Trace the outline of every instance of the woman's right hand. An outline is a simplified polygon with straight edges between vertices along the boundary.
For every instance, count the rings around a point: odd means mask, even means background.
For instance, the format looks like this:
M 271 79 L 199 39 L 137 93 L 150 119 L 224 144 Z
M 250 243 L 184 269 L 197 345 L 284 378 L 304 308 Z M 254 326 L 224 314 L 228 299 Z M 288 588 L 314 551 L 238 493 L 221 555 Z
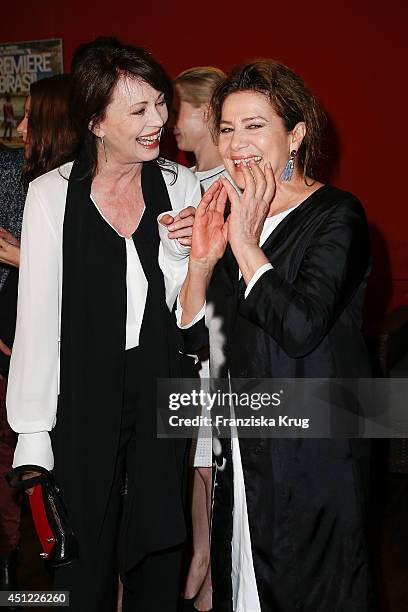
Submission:
M 227 194 L 226 190 L 219 181 L 215 181 L 203 196 L 197 208 L 193 226 L 192 241 L 190 257 L 190 262 L 204 265 L 209 268 L 213 268 L 219 259 L 223 256 L 227 244 L 228 228 L 228 224 L 224 220 L 224 215 L 227 198 Z

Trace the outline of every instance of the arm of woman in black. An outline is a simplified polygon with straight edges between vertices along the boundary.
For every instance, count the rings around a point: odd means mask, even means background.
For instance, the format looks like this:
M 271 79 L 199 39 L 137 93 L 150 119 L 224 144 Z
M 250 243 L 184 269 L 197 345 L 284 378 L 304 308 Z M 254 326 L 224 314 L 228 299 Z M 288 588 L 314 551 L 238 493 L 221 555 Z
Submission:
M 247 296 L 243 296 L 239 304 L 239 313 L 261 328 L 276 340 L 289 356 L 296 358 L 306 355 L 315 349 L 326 335 L 365 277 L 369 264 L 369 242 L 367 222 L 362 206 L 353 196 L 347 194 L 322 213 L 321 218 L 316 220 L 316 230 L 306 249 L 295 280 L 289 283 L 275 268 L 265 271 L 255 283 Z M 231 203 L 231 213 L 229 223 L 228 239 L 247 286 L 258 269 L 269 261 L 259 246 L 260 229 L 265 221 L 268 200 L 264 176 L 260 169 L 254 165 L 251 173 L 244 167 L 246 187 L 242 198 L 238 197 L 231 185 L 225 184 Z
M 307 247 L 294 282 L 286 281 L 276 268 L 266 271 L 255 284 L 247 297 L 240 300 L 239 313 L 261 328 L 275 339 L 288 355 L 295 358 L 307 355 L 317 347 L 330 330 L 337 318 L 349 302 L 366 275 L 369 264 L 369 240 L 367 222 L 361 205 L 355 198 L 350 198 L 334 203 L 332 210 L 317 227 L 312 243 Z

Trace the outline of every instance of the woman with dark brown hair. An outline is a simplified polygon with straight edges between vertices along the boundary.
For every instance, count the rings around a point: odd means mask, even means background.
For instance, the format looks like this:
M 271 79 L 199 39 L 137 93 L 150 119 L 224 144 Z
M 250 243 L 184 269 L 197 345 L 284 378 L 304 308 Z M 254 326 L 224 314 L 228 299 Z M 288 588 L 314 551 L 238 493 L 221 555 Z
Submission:
M 71 80 L 69 75 L 63 74 L 34 82 L 30 88 L 30 95 L 26 98 L 25 109 L 25 114 L 17 129 L 23 140 L 25 151 L 26 163 L 22 171 L 27 182 L 75 158 L 77 143 L 77 137 L 72 123 L 70 107 Z
M 70 96 L 71 84 L 69 76 L 63 74 L 40 80 L 33 83 L 30 88 L 30 93 L 26 98 L 23 118 L 17 127 L 17 132 L 21 136 L 24 147 L 25 162 L 22 168 L 22 189 L 25 184 L 25 191 L 30 181 L 74 158 L 77 145 L 77 137 L 71 121 L 70 106 Z M 18 239 L 21 228 L 21 209 L 15 222 L 14 234 L 0 227 L 0 264 L 18 267 L 20 252 Z M 16 216 L 16 211 L 9 211 L 9 215 Z
M 236 68 L 217 89 L 212 100 L 214 131 L 222 159 L 232 178 L 242 191 L 240 196 L 225 177 L 208 190 L 196 212 L 188 274 L 180 295 L 179 316 L 183 326 L 196 322 L 184 332 L 198 346 L 201 332 L 205 341 L 203 314 L 208 282 L 217 287 L 214 315 L 218 317 L 225 337 L 226 376 L 231 376 L 232 391 L 237 390 L 233 378 L 354 378 L 370 376 L 369 363 L 361 331 L 362 309 L 370 258 L 367 222 L 361 203 L 351 194 L 319 181 L 318 165 L 324 117 L 318 103 L 299 77 L 285 66 L 271 60 L 260 60 Z M 363 612 L 370 609 L 371 595 L 367 548 L 364 533 L 364 505 L 369 457 L 368 440 L 346 439 L 267 438 L 258 439 L 228 438 L 214 443 L 216 459 L 212 531 L 212 571 L 214 608 L 223 612 Z M 224 219 L 227 196 L 231 206 L 229 217 Z
M 72 116 L 80 140 L 76 159 L 30 182 L 24 216 L 17 325 L 11 363 L 7 405 L 10 424 L 19 435 L 13 466 L 37 466 L 54 471 L 78 544 L 78 557 L 55 571 L 56 588 L 70 591 L 71 612 L 111 612 L 115 609 L 118 571 L 123 581 L 123 611 L 175 610 L 179 602 L 182 549 L 186 533 L 184 521 L 184 473 L 186 441 L 156 438 L 156 408 L 157 378 L 180 377 L 184 371 L 181 339 L 171 310 L 185 274 L 186 246 L 191 240 L 192 206 L 200 200 L 200 183 L 188 169 L 159 158 L 159 147 L 172 95 L 172 83 L 164 70 L 146 50 L 105 37 L 79 46 L 72 63 Z M 170 210 L 175 221 L 166 227 L 158 224 L 158 217 Z M 127 491 L 120 528 L 123 475 L 127 475 Z M 167 240 L 167 227 L 175 240 Z
M 17 300 L 18 269 L 20 262 L 20 236 L 23 211 L 28 182 L 74 157 L 76 138 L 70 119 L 69 109 L 70 97 L 70 78 L 66 75 L 58 75 L 32 84 L 25 105 L 25 115 L 17 129 L 24 143 L 24 159 L 22 153 L 13 150 L 0 152 L 0 198 L 1 224 L 5 226 L 0 228 L 0 445 L 0 579 L 2 588 L 6 590 L 16 588 L 15 577 L 17 547 L 19 539 L 20 498 L 9 486 L 3 476 L 10 471 L 17 437 L 7 424 L 5 400 L 8 370 L 15 329 Z

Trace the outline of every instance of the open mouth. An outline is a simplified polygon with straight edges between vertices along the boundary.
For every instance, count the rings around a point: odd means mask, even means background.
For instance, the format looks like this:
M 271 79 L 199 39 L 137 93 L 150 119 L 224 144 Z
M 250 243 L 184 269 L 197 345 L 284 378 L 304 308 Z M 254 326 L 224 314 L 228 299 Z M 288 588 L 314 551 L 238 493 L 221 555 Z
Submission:
M 251 157 L 241 158 L 232 158 L 232 160 L 236 169 L 240 169 L 243 165 L 248 166 L 251 161 L 252 161 L 257 164 L 261 163 L 262 157 L 260 156 L 249 156 Z
M 162 135 L 163 129 L 162 127 L 161 129 L 154 133 L 143 136 L 141 136 L 136 139 L 138 143 L 145 147 L 146 148 L 154 148 L 158 146 Z

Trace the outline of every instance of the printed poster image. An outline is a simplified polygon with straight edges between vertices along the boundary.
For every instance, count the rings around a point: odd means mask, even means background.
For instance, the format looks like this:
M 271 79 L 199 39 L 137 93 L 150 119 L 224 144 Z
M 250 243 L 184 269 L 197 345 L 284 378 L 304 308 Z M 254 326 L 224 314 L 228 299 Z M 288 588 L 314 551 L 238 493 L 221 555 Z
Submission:
M 0 143 L 9 146 L 21 146 L 21 141 L 16 131 L 16 127 L 23 117 L 25 100 L 29 92 L 31 83 L 63 72 L 62 39 L 48 39 L 35 41 L 8 43 L 0 43 Z

